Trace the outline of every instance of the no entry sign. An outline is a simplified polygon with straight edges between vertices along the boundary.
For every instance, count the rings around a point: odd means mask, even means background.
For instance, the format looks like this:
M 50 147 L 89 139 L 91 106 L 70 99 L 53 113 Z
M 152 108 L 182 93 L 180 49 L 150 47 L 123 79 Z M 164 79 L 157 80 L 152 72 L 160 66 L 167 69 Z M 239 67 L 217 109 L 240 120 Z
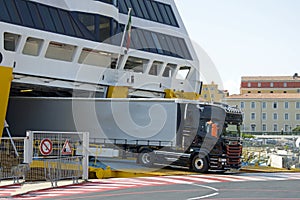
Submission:
M 40 144 L 40 151 L 42 155 L 46 156 L 51 154 L 52 152 L 53 145 L 51 140 L 47 138 L 45 139 L 43 139 Z

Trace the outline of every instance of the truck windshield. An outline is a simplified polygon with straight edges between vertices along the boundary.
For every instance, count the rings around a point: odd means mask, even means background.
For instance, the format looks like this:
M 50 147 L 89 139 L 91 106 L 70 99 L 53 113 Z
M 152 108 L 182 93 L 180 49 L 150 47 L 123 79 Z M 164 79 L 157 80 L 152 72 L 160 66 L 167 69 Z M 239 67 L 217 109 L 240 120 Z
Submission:
M 240 127 L 239 125 L 225 124 L 223 130 L 223 136 L 232 137 L 240 137 Z

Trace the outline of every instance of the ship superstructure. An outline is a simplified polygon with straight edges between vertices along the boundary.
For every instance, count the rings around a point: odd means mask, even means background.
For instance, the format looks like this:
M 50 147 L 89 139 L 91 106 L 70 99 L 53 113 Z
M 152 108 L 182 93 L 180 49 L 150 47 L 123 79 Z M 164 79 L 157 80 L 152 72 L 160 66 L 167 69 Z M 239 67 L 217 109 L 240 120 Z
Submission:
M 173 93 L 180 92 L 197 96 L 201 89 L 199 62 L 179 13 L 173 0 L 50 0 L 0 0 L 0 65 L 12 67 L 14 77 L 11 89 L 11 95 L 18 96 L 53 96 L 68 97 L 72 96 L 121 97 L 161 97 L 172 96 Z M 126 38 L 122 48 L 121 43 L 129 17 L 128 13 L 131 8 L 131 36 Z M 130 38 L 130 45 L 127 50 L 126 46 Z

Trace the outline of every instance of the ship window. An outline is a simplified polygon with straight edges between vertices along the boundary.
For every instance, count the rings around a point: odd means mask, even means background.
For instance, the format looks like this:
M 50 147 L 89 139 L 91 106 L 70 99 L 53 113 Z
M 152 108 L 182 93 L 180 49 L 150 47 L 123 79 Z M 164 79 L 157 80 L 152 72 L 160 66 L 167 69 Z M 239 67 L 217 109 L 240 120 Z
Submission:
M 148 12 L 144 1 L 142 0 L 137 0 L 137 1 L 140 5 L 140 7 L 145 18 L 146 19 L 150 19 L 149 13 Z
M 144 35 L 142 30 L 140 29 L 136 29 L 136 31 L 142 45 L 142 50 L 148 51 L 148 49 L 149 45 L 147 43 Z
M 148 64 L 149 60 L 133 57 L 129 57 L 127 60 L 127 61 L 124 68 L 126 70 L 131 70 L 138 73 L 142 73 L 145 72 L 146 69 Z
M 165 5 L 165 9 L 169 17 L 170 21 L 173 26 L 178 26 L 177 22 L 171 7 L 170 5 Z
M 114 56 L 110 53 L 96 50 L 92 49 L 84 48 L 83 49 L 81 52 L 78 62 L 81 64 L 85 64 L 90 65 L 103 67 L 110 68 L 114 68 L 115 66 L 115 64 L 116 56 Z
M 167 64 L 167 65 L 163 73 L 163 77 L 170 77 L 168 78 L 172 77 L 176 70 L 177 65 L 173 64 Z
M 54 24 L 56 28 L 56 31 L 59 33 L 65 33 L 61 20 L 58 13 L 57 9 L 53 8 L 49 8 L 50 13 L 52 17 Z
M 10 17 L 7 9 L 3 0 L 0 0 L 0 7 L 2 8 L 0 14 L 0 20 L 6 21 L 10 21 Z
M 88 31 L 94 35 L 95 33 L 95 15 L 83 13 L 78 13 L 78 17 L 79 21 L 83 24 Z
M 8 51 L 16 51 L 21 36 L 16 34 L 10 33 L 4 33 L 4 49 Z
M 145 31 L 143 31 L 148 44 L 148 49 L 150 52 L 157 53 L 156 46 L 155 48 L 155 43 L 152 36 L 151 37 L 151 32 L 149 31 L 143 30 Z
M 128 13 L 129 8 L 132 8 L 132 12 L 131 10 L 133 16 L 136 16 L 136 14 L 135 10 L 132 5 L 130 0 L 125 0 L 125 1 L 127 5 L 128 10 L 127 11 Z
M 16 5 L 19 11 L 21 10 L 22 11 L 18 13 L 22 16 L 21 17 L 22 21 L 25 26 L 33 27 L 33 22 L 31 17 L 30 12 L 27 6 L 25 1 L 15 1 L 16 3 Z
M 163 66 L 163 62 L 155 61 L 154 61 L 150 69 L 149 74 L 152 75 L 158 76 Z
M 66 32 L 65 33 L 69 35 L 73 35 L 71 36 L 75 35 L 75 33 L 74 29 L 72 25 L 72 19 L 70 15 L 67 11 L 61 10 L 59 10 L 59 13 L 62 20 L 62 22 Z
M 170 50 L 170 49 L 166 40 L 166 39 L 165 35 L 161 34 L 158 34 L 158 37 L 163 50 L 163 53 L 166 55 L 171 55 Z
M 172 40 L 171 37 L 172 36 L 167 36 L 166 34 L 165 38 L 166 38 L 167 45 L 168 43 L 170 53 L 172 56 L 176 56 L 177 54 L 176 55 L 176 50 L 171 40 Z
M 23 54 L 35 56 L 38 56 L 42 46 L 43 42 L 43 40 L 42 39 L 32 38 L 33 37 L 28 37 L 25 44 L 23 51 Z
M 109 43 L 110 35 L 110 19 L 106 17 L 100 17 L 99 32 L 100 43 L 101 42 L 102 42 L 106 40 L 107 43 Z
M 157 35 L 157 34 L 153 32 L 151 33 L 155 46 L 158 53 L 163 54 L 163 51 Z
M 175 37 L 171 37 L 172 41 L 173 44 L 176 50 L 176 55 L 181 58 L 183 58 L 183 54 L 180 46 L 178 40 L 179 39 Z
M 142 1 L 140 0 L 131 0 L 131 3 L 133 7 L 133 10 L 135 10 L 136 16 L 142 18 L 144 18 L 143 14 L 140 7 L 138 3 L 138 1 Z
M 133 28 L 131 32 L 132 37 L 131 38 L 132 42 L 134 43 L 134 47 L 137 49 L 142 49 L 143 47 L 143 46 L 139 38 L 137 32 L 139 31 L 135 28 Z
M 145 0 L 145 4 L 147 8 L 152 21 L 158 21 L 154 10 L 150 1 L 151 0 Z
M 164 22 L 160 11 L 157 4 L 159 4 L 155 1 L 151 1 L 153 8 L 159 22 L 162 23 Z
M 38 4 L 39 11 L 41 14 L 42 21 L 43 21 L 46 26 L 45 27 L 46 30 L 55 32 L 56 30 L 54 25 L 53 20 L 50 14 L 48 7 L 44 6 L 45 5 Z
M 7 8 L 12 21 L 13 22 L 19 24 L 21 24 L 21 20 L 16 7 L 14 1 L 8 0 L 9 1 L 5 1 L 6 5 L 6 9 Z M 2 8 L 1 11 L 2 13 Z
M 54 42 L 50 42 L 48 47 L 46 53 L 45 57 L 47 58 L 59 60 L 66 61 L 72 61 L 73 59 L 74 54 L 76 47 L 76 46 L 71 45 L 62 43 Z
M 184 39 L 180 38 L 178 38 L 178 41 L 179 43 L 183 54 L 182 55 L 183 58 L 191 59 L 191 56 L 189 52 L 185 42 Z
M 127 7 L 124 0 L 120 0 L 119 3 L 119 8 L 121 13 L 127 13 L 128 11 Z
M 42 20 L 38 10 L 37 5 L 31 2 L 27 2 L 27 4 L 30 10 L 30 13 L 32 17 L 34 25 L 37 28 L 42 29 L 44 28 Z
M 160 11 L 161 14 L 163 18 L 164 22 L 165 23 L 169 25 L 171 24 L 170 21 L 170 20 L 166 12 L 164 4 L 160 3 L 158 3 L 158 4 Z
M 191 67 L 187 66 L 184 66 L 180 67 L 176 75 L 176 79 L 183 80 L 185 80 L 188 76 L 191 69 Z

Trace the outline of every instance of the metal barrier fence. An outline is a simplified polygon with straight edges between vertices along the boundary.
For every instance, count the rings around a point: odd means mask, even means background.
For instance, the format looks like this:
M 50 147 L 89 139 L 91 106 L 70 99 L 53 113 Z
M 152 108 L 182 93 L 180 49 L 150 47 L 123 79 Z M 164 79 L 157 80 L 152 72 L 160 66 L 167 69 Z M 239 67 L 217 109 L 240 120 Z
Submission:
M 78 183 L 78 179 L 82 177 L 83 181 L 88 179 L 88 159 L 89 137 L 89 133 L 71 132 L 57 132 L 35 131 L 28 131 L 25 141 L 25 158 L 23 162 L 30 163 L 31 168 L 29 177 L 30 176 L 32 181 L 43 180 L 51 181 L 52 186 L 56 187 L 59 180 L 72 179 L 74 183 Z
M 81 156 L 71 156 L 73 157 L 69 157 L 54 159 L 46 159 L 44 160 L 45 178 L 47 181 L 51 181 L 52 187 L 57 187 L 57 182 L 61 180 L 70 179 L 72 179 L 74 184 L 79 182 L 78 181 L 80 177 L 81 179 L 83 170 L 82 165 L 82 161 L 83 157 Z
M 24 153 L 24 138 L 2 138 L 0 142 L 0 180 L 4 180 L 11 179 L 15 181 L 13 182 L 19 181 L 19 178 L 25 178 L 25 170 L 23 174 L 17 173 L 18 169 L 23 168 L 21 167 L 23 162 L 24 156 L 23 151 Z M 13 146 L 12 141 L 14 142 L 16 148 Z M 15 148 L 17 151 L 16 153 Z

